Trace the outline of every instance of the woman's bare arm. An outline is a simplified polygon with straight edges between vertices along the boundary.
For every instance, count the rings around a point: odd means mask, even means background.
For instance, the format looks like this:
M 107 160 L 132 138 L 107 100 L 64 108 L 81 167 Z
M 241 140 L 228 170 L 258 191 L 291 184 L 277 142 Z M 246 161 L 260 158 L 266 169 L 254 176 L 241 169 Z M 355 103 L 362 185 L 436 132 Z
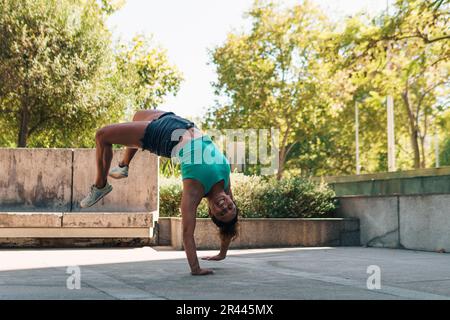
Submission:
M 232 240 L 231 237 L 226 238 L 222 238 L 221 236 L 221 244 L 220 251 L 217 255 L 213 256 L 202 257 L 202 260 L 212 260 L 217 261 L 224 260 L 226 257 L 228 249 Z
M 196 212 L 198 205 L 201 200 L 201 196 L 197 193 L 185 188 L 183 192 L 181 203 L 181 208 L 183 231 L 183 241 L 184 247 L 188 262 L 190 266 L 192 275 L 203 275 L 212 274 L 214 271 L 207 269 L 201 269 L 199 263 L 197 255 L 196 246 L 194 238 L 194 233 L 196 222 Z

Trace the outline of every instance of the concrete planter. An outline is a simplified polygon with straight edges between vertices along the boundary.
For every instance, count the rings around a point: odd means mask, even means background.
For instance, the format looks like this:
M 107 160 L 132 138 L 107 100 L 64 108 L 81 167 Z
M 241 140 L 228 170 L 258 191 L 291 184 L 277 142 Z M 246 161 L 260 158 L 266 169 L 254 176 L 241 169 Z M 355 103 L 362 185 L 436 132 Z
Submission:
M 231 248 L 257 248 L 303 246 L 359 246 L 359 223 L 358 219 L 338 218 L 297 219 L 282 218 L 278 219 L 240 219 L 239 237 L 231 244 Z M 182 225 L 181 218 L 175 218 L 160 218 L 158 224 L 158 243 L 161 245 L 170 245 L 178 250 L 183 249 L 182 232 Z M 210 219 L 197 219 L 196 225 L 195 238 L 196 244 L 198 249 L 219 249 L 220 245 L 218 230 Z
M 58 212 L 49 213 L 35 212 L 0 212 L 0 248 L 7 247 L 78 247 L 101 246 L 135 246 L 152 244 L 153 230 L 153 212 L 117 212 L 111 213 L 91 212 L 86 214 Z
M 115 180 L 109 179 L 114 188 L 113 192 L 103 199 L 96 205 L 87 209 L 81 209 L 78 204 L 86 195 L 96 176 L 95 155 L 95 149 L 10 149 L 0 148 L 0 212 L 37 212 L 41 213 L 58 212 L 154 212 L 153 219 L 158 220 L 158 175 L 159 165 L 157 156 L 144 152 L 138 152 L 133 160 L 133 164 L 130 168 L 129 179 Z M 112 164 L 116 165 L 123 156 L 124 150 L 114 150 Z
M 129 179 L 117 180 L 109 179 L 115 190 L 93 207 L 86 209 L 79 208 L 79 202 L 87 193 L 94 180 L 96 174 L 95 149 L 29 149 L 25 148 L 13 149 L 0 148 L 0 247 L 62 247 L 72 246 L 76 247 L 95 246 L 126 245 L 132 246 L 153 243 L 153 226 L 159 215 L 158 206 L 158 157 L 145 152 L 139 152 L 135 157 L 129 173 Z M 124 150 L 114 150 L 113 165 L 117 164 L 123 155 Z

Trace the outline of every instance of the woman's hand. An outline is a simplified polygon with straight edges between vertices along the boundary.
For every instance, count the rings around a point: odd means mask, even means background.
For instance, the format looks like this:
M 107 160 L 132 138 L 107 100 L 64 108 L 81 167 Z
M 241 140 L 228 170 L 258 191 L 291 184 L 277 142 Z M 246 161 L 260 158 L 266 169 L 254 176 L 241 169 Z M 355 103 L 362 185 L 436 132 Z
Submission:
M 223 260 L 227 257 L 224 255 L 219 254 L 215 256 L 209 256 L 200 258 L 203 260 L 214 261 L 218 261 Z
M 204 269 L 198 268 L 200 269 L 191 272 L 192 275 L 207 275 L 215 273 L 212 271 L 214 270 L 208 269 Z

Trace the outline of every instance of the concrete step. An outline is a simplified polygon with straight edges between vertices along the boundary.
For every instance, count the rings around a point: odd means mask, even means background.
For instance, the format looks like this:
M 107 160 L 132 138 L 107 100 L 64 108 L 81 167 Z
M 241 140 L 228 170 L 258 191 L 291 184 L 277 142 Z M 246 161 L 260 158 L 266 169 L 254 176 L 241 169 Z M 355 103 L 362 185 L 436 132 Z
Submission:
M 156 212 L 87 212 L 78 213 L 68 212 L 0 212 L 0 246 L 6 238 L 26 238 L 30 239 L 37 238 L 73 238 L 130 239 L 136 239 L 138 238 L 149 239 L 153 237 L 153 217 L 156 216 Z

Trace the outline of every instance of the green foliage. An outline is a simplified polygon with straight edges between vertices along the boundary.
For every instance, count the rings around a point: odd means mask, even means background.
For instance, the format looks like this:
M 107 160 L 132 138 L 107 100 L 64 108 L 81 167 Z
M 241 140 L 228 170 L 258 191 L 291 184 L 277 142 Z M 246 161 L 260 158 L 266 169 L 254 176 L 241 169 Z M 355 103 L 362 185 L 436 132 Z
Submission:
M 440 154 L 439 153 L 440 166 L 450 166 L 450 138 L 447 133 L 450 132 L 450 110 L 447 110 L 442 117 L 439 122 L 439 128 L 443 128 L 440 131 L 440 135 L 441 137 L 439 142 L 439 146 Z M 435 162 L 434 165 L 436 164 Z
M 263 193 L 265 188 L 267 188 L 267 181 L 263 177 L 254 175 L 246 175 L 235 173 L 231 175 L 231 182 L 233 197 L 237 205 L 240 210 L 243 217 L 249 218 L 256 217 L 260 217 L 260 213 L 257 211 L 257 207 L 261 207 L 261 204 L 256 199 Z
M 225 97 L 225 103 L 210 110 L 207 125 L 220 129 L 227 128 L 276 128 L 280 130 L 280 168 L 278 178 L 282 175 L 284 167 L 294 146 L 299 146 L 304 149 L 319 149 L 326 154 L 325 145 L 319 145 L 314 137 L 327 130 L 331 109 L 328 105 L 331 103 L 330 92 L 335 90 L 334 81 L 329 73 L 330 69 L 319 56 L 321 45 L 321 34 L 330 28 L 330 24 L 320 12 L 309 1 L 285 10 L 270 2 L 257 1 L 248 14 L 254 23 L 250 34 L 230 33 L 224 44 L 214 49 L 211 58 L 217 69 L 218 80 L 215 86 L 217 94 Z M 295 163 L 304 170 L 309 170 L 311 161 L 315 164 L 314 168 L 320 167 L 320 161 L 315 161 L 310 158 L 311 153 L 302 153 L 303 158 Z
M 236 203 L 241 212 L 241 216 L 245 218 L 299 218 L 322 217 L 331 215 L 336 206 L 334 198 L 335 194 L 330 188 L 322 184 L 317 184 L 305 179 L 297 178 L 293 178 L 278 180 L 271 179 L 266 180 L 259 176 L 247 176 L 235 173 L 231 175 L 231 181 L 233 196 Z M 168 178 L 162 180 L 160 191 L 160 216 L 180 216 L 179 209 L 181 198 L 182 189 L 180 181 L 174 178 Z M 203 199 L 197 211 L 198 217 L 208 217 L 208 205 L 206 199 Z
M 161 174 L 165 177 L 170 177 L 174 176 L 179 177 L 181 174 L 181 167 L 179 163 L 175 163 L 170 159 L 161 157 L 159 160 L 160 162 L 160 174 Z
M 163 178 L 160 180 L 159 197 L 159 208 L 160 216 L 170 217 L 171 216 L 179 216 L 180 213 L 179 210 L 181 199 L 182 189 L 182 185 L 178 178 Z
M 442 151 L 440 153 L 440 165 L 443 166 L 450 166 L 450 138 L 447 138 L 444 142 L 442 147 Z
M 101 9 L 108 15 L 110 15 L 117 11 L 124 6 L 124 5 L 126 1 L 124 0 L 100 0 L 101 4 Z
M 258 204 L 255 209 L 261 217 L 288 218 L 303 218 L 320 217 L 328 215 L 334 210 L 336 205 L 334 201 L 335 195 L 333 191 L 324 185 L 318 185 L 308 180 L 300 178 L 294 178 L 290 179 L 285 179 L 268 183 L 258 198 Z
M 432 5 L 430 1 L 410 0 L 397 0 L 391 11 L 391 16 L 384 13 L 371 20 L 362 15 L 350 18 L 346 22 L 344 31 L 331 33 L 328 38 L 327 58 L 332 60 L 336 70 L 345 70 L 349 73 L 348 81 L 353 84 L 355 100 L 360 102 L 362 108 L 369 110 L 373 116 L 368 118 L 362 117 L 363 142 L 368 142 L 363 161 L 369 159 L 370 153 L 379 153 L 378 159 L 382 159 L 382 154 L 386 149 L 385 145 L 386 137 L 382 133 L 386 131 L 385 96 L 390 95 L 394 98 L 396 124 L 397 154 L 399 169 L 424 168 L 432 161 L 425 161 L 433 158 L 433 152 L 426 143 L 429 133 L 448 107 L 440 98 L 448 96 L 449 90 L 450 50 L 448 28 L 448 3 L 443 2 Z M 373 162 L 369 171 L 383 167 Z M 378 127 L 369 124 L 374 122 Z
M 111 13 L 120 7 L 122 1 L 72 0 L 0 0 L 0 142 L 2 146 L 37 147 L 95 147 L 94 137 L 96 129 L 108 124 L 118 122 L 124 117 L 126 109 L 147 108 L 154 107 L 162 101 L 164 95 L 177 92 L 180 78 L 175 69 L 168 64 L 165 54 L 162 50 L 151 47 L 149 43 L 138 37 L 130 50 L 122 45 L 115 56 L 109 30 L 106 26 L 106 13 Z
M 19 146 L 23 147 L 27 145 L 36 147 L 84 145 L 86 134 L 92 133 L 97 124 L 120 117 L 120 110 L 115 102 L 117 97 L 110 94 L 108 79 L 114 77 L 111 68 L 112 57 L 109 53 L 110 35 L 101 16 L 101 12 L 95 1 L 60 1 L 54 0 L 20 1 L 0 0 L 0 107 L 1 111 L 0 120 L 2 131 L 8 141 L 17 141 Z
M 396 131 L 396 157 L 399 170 L 423 167 L 431 164 L 434 154 L 427 142 L 434 126 L 439 125 L 442 132 L 449 134 L 439 123 L 448 107 L 450 58 L 448 1 L 397 0 L 391 8 L 389 15 L 384 12 L 373 18 L 366 14 L 358 14 L 336 24 L 329 22 L 318 9 L 308 2 L 285 9 L 270 1 L 256 1 L 248 16 L 253 22 L 253 27 L 249 33 L 230 33 L 224 43 L 212 50 L 212 62 L 217 66 L 218 80 L 215 86 L 217 95 L 224 99 L 208 112 L 207 126 L 220 128 L 279 128 L 281 132 L 280 155 L 281 173 L 285 169 L 303 176 L 348 174 L 355 172 L 355 102 L 359 104 L 361 164 L 363 173 L 386 170 L 387 137 L 386 132 L 386 95 L 394 98 Z
M 134 38 L 130 44 L 122 44 L 119 46 L 116 58 L 117 67 L 122 76 L 122 87 L 124 91 L 130 99 L 129 103 L 136 109 L 146 109 L 155 108 L 160 104 L 164 102 L 164 97 L 171 93 L 175 95 L 179 90 L 182 79 L 181 74 L 175 66 L 169 64 L 166 51 L 158 47 L 153 44 L 151 38 L 139 35 Z
M 160 198 L 160 204 L 159 206 L 160 216 L 165 217 L 180 216 L 180 212 L 179 209 L 181 201 L 182 193 L 182 183 L 181 178 L 177 177 L 164 177 L 160 179 L 160 186 L 159 190 Z M 203 199 L 200 204 L 197 210 L 197 216 L 201 218 L 208 218 L 208 205 L 206 199 Z

